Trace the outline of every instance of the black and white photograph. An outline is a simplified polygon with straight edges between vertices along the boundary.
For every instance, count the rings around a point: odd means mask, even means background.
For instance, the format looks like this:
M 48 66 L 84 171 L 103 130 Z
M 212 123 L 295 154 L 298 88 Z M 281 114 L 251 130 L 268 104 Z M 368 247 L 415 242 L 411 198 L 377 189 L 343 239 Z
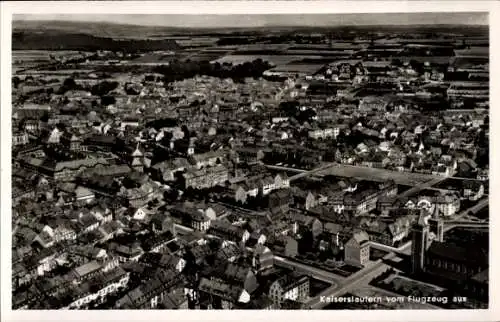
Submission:
M 11 31 L 10 88 L 11 101 L 10 114 L 10 143 L 11 310 L 328 310 L 404 310 L 484 310 L 490 308 L 490 174 L 490 44 L 488 12 L 429 12 L 276 14 L 116 14 L 105 12 L 98 14 L 13 14 Z

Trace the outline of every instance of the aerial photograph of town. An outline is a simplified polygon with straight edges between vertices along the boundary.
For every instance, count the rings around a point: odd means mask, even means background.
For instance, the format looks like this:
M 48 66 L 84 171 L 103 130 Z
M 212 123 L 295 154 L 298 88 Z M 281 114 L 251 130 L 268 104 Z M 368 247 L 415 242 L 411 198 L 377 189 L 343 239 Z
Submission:
M 489 35 L 488 12 L 428 13 L 381 14 L 143 15 L 14 15 L 12 23 L 12 310 L 391 310 L 489 309 Z

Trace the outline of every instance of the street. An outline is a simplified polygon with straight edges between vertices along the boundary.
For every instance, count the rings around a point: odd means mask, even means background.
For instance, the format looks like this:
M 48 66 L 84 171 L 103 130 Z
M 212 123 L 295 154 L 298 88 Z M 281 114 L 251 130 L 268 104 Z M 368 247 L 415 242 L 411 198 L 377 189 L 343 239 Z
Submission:
M 330 272 L 304 264 L 288 259 L 283 258 L 279 256 L 274 256 L 275 265 L 302 271 L 311 276 L 317 279 L 323 280 L 323 281 L 334 284 L 333 287 L 342 282 L 345 278 Z

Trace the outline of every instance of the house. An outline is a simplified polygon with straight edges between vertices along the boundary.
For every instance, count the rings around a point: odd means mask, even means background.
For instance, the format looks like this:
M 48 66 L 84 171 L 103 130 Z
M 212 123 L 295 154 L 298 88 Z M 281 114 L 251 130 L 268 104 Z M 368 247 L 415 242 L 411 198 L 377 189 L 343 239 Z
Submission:
M 16 132 L 12 134 L 12 145 L 14 146 L 18 146 L 25 145 L 29 143 L 29 137 L 27 133 L 25 132 Z
M 169 231 L 171 232 L 174 237 L 176 234 L 175 224 L 171 217 L 168 213 L 158 212 L 157 212 L 153 214 L 149 223 L 151 226 L 151 230 L 155 233 L 163 233 Z
M 155 164 L 152 168 L 154 175 L 156 175 L 156 178 L 160 178 L 166 182 L 171 182 L 176 180 L 176 174 L 184 171 L 190 167 L 189 161 L 185 158 L 174 158 L 176 159 L 169 160 Z
M 179 285 L 183 283 L 183 278 L 176 272 L 169 270 L 159 269 L 155 275 L 156 276 L 137 287 L 131 290 L 123 297 L 116 302 L 116 306 L 119 308 L 142 309 L 153 309 L 158 307 L 158 306 L 173 289 L 178 289 Z
M 188 159 L 189 163 L 195 167 L 196 169 L 200 169 L 206 167 L 211 167 L 222 164 L 224 160 L 224 151 L 218 150 L 220 151 L 211 151 L 201 154 L 194 154 L 189 156 Z
M 483 169 L 479 171 L 478 170 L 477 179 L 483 181 L 488 181 L 489 179 L 489 170 L 487 169 Z
M 274 189 L 275 191 L 275 182 L 273 178 L 269 176 L 265 176 L 259 180 L 259 185 L 260 191 L 263 196 L 265 196 L 272 192 Z
M 369 261 L 370 251 L 369 241 L 369 237 L 367 233 L 363 231 L 355 233 L 345 244 L 344 247 L 344 260 L 346 264 L 358 267 L 362 267 Z
M 248 147 L 244 146 L 246 147 L 239 147 L 235 149 L 236 154 L 237 152 L 238 160 L 239 162 L 243 162 L 251 164 L 252 163 L 256 163 L 260 161 L 264 158 L 265 155 L 263 151 L 257 147 Z
M 233 188 L 235 192 L 235 200 L 241 203 L 246 203 L 249 197 L 255 198 L 259 195 L 261 180 L 260 182 L 260 177 L 253 177 L 245 179 L 242 183 L 235 184 Z M 267 189 L 265 193 L 268 193 Z M 270 188 L 265 188 L 268 189 Z
M 343 224 L 337 223 L 328 222 L 324 224 L 324 231 L 321 238 L 326 239 L 327 243 L 331 246 L 343 247 L 343 246 L 353 235 L 353 228 L 351 224 L 347 223 Z
M 200 281 L 198 287 L 200 299 L 200 303 L 206 302 L 206 307 L 213 309 L 233 309 L 237 303 L 248 303 L 250 300 L 250 294 L 241 286 L 236 286 L 228 282 L 223 279 L 214 277 L 208 278 L 203 277 Z
M 295 238 L 290 236 L 286 236 L 285 241 L 285 247 L 284 252 L 286 257 L 296 257 L 298 254 L 298 242 Z
M 117 235 L 123 233 L 123 224 L 117 221 L 110 221 L 112 222 L 107 222 L 98 227 L 97 232 L 100 234 L 101 238 L 101 242 L 103 242 L 113 238 Z
M 22 262 L 27 271 L 29 275 L 34 276 L 42 276 L 46 273 L 51 271 L 57 267 L 56 257 L 57 253 L 53 249 L 47 248 L 34 255 L 25 258 Z
M 101 300 L 110 294 L 116 293 L 118 290 L 123 289 L 127 286 L 130 276 L 130 274 L 119 267 L 118 267 L 99 275 L 97 275 L 90 280 L 81 284 L 78 288 L 77 292 L 73 292 L 72 302 L 66 307 L 72 309 L 78 309 L 93 300 Z
M 219 237 L 226 241 L 231 242 L 238 243 L 236 244 L 242 243 L 246 243 L 250 237 L 250 233 L 245 229 L 230 224 L 224 221 L 213 221 L 210 227 L 207 232 L 212 235 Z
M 202 210 L 192 210 L 187 214 L 189 214 L 190 222 L 190 226 L 194 229 L 200 231 L 206 231 L 208 230 L 210 226 L 211 220 Z
M 81 142 L 82 144 L 82 139 L 78 136 L 72 133 L 68 132 L 64 132 L 60 139 L 61 144 L 62 144 L 68 149 L 71 151 L 81 151 L 82 149 Z
M 379 111 L 385 111 L 388 104 L 388 102 L 382 98 L 371 96 L 367 97 L 361 98 L 358 108 L 361 111 L 369 112 L 374 110 Z
M 471 180 L 466 180 L 464 181 L 463 181 L 461 193 L 462 197 L 470 200 L 471 201 L 476 201 L 482 198 L 484 194 L 484 185 L 480 182 L 475 181 Z
M 244 204 L 247 202 L 248 193 L 246 188 L 247 188 L 245 184 L 243 183 L 244 184 L 237 185 L 233 188 L 235 189 L 234 196 L 234 200 L 239 203 Z
M 371 241 L 390 246 L 394 246 L 408 236 L 410 231 L 411 225 L 411 221 L 410 216 L 402 216 L 392 220 L 392 222 L 388 221 L 383 221 L 376 219 L 372 221 L 368 220 L 364 222 L 360 223 L 361 228 L 365 230 L 368 234 L 370 242 Z
M 37 242 L 38 244 L 44 248 L 48 248 L 52 247 L 55 243 L 55 238 L 54 231 L 50 226 L 46 225 L 45 225 L 41 231 L 36 236 L 33 241 L 33 242 Z
M 138 245 L 127 246 L 125 245 L 118 245 L 118 246 L 114 251 L 120 263 L 124 263 L 130 261 L 138 261 L 139 259 L 144 253 L 143 249 Z
M 239 264 L 228 262 L 225 266 L 223 270 L 224 271 L 220 270 L 220 275 L 224 280 L 238 287 L 242 287 L 248 294 L 252 295 L 257 289 L 259 285 L 257 279 L 256 275 L 252 267 L 246 264 Z M 219 275 L 216 271 L 215 275 L 219 276 Z
M 77 246 L 73 246 L 68 251 L 68 256 L 76 263 L 80 265 L 90 262 L 95 261 L 100 264 L 108 257 L 106 250 L 99 248 L 95 247 Z
M 185 294 L 185 289 L 181 286 L 174 288 L 168 293 L 164 297 L 162 302 L 160 302 L 159 307 L 161 309 L 173 310 L 176 309 L 181 310 L 185 310 L 189 309 L 188 304 L 188 300 Z
M 380 211 L 382 213 L 386 212 L 394 208 L 396 203 L 397 198 L 390 196 L 383 196 L 379 198 L 378 197 L 376 209 Z
M 314 195 L 311 191 L 305 191 L 294 187 L 292 194 L 293 194 L 293 202 L 297 208 L 302 209 L 308 210 L 317 206 L 318 201 L 316 199 Z
M 126 215 L 129 219 L 139 221 L 144 221 L 147 215 L 146 211 L 141 207 L 142 208 L 129 207 L 125 213 L 124 212 L 125 217 Z
M 169 254 L 153 253 L 147 253 L 141 257 L 140 261 L 152 267 L 158 267 L 162 268 L 166 270 L 172 270 L 180 273 L 183 271 L 186 265 L 186 261 L 182 258 L 178 256 Z
M 227 168 L 223 165 L 215 165 L 217 166 L 202 169 L 198 170 L 189 170 L 181 175 L 183 176 L 184 186 L 185 188 L 202 189 L 210 188 L 224 183 L 229 179 L 229 172 Z
M 436 207 L 439 214 L 444 217 L 448 217 L 452 216 L 457 213 L 460 208 L 460 199 L 457 195 L 453 194 L 446 194 L 444 195 L 440 195 L 434 198 L 434 202 L 435 206 Z
M 117 195 L 130 207 L 135 208 L 139 208 L 143 207 L 156 196 L 156 191 L 157 193 L 158 186 L 153 183 L 149 182 L 145 182 L 138 187 L 127 189 L 123 187 Z
M 335 132 L 333 128 L 327 128 L 321 129 L 317 128 L 317 129 L 310 130 L 308 133 L 308 137 L 315 140 L 320 139 L 325 139 L 335 137 Z
M 276 190 L 282 189 L 286 189 L 290 187 L 290 181 L 286 173 L 283 172 L 278 174 L 274 177 L 274 189 L 278 189 Z
M 101 272 L 103 267 L 102 266 L 98 261 L 94 260 L 93 260 L 77 267 L 71 271 L 71 275 L 74 279 L 72 280 L 78 283 L 91 278 L 97 275 Z
M 289 207 L 292 202 L 292 197 L 290 191 L 286 189 L 282 189 L 274 191 L 271 194 L 270 192 L 268 204 L 270 209 L 272 213 L 276 214 L 277 213 L 283 213 L 288 211 Z
M 280 307 L 286 300 L 290 300 L 298 302 L 301 302 L 305 300 L 309 297 L 309 277 L 301 275 L 288 274 L 279 278 L 270 285 L 269 290 L 269 297 L 274 303 Z
M 88 204 L 93 202 L 95 198 L 95 194 L 93 192 L 86 188 L 81 186 L 78 186 L 75 190 L 74 195 L 75 193 L 75 200 L 79 202 L 86 203 Z
M 262 244 L 258 244 L 255 248 L 253 253 L 252 260 L 252 267 L 258 272 L 265 271 L 272 268 L 274 265 L 274 256 L 270 249 Z
M 238 245 L 230 243 L 231 244 L 226 244 L 219 248 L 215 255 L 216 260 L 218 260 L 224 263 L 229 262 L 234 262 L 241 258 L 242 254 L 242 250 L 241 249 Z
M 199 231 L 206 231 L 210 227 L 212 219 L 216 219 L 216 214 L 212 207 L 206 207 L 203 205 L 197 205 L 190 203 L 186 202 L 171 209 L 172 215 L 179 217 L 183 223 L 192 228 Z

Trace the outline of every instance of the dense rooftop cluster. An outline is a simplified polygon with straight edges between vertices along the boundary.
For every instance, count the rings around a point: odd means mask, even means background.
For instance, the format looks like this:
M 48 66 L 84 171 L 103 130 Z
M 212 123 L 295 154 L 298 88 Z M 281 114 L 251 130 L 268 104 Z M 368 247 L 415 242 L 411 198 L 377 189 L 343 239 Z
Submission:
M 412 230 L 426 212 L 434 226 L 474 212 L 488 194 L 489 104 L 487 47 L 468 42 L 464 36 L 440 45 L 386 35 L 375 39 L 332 40 L 325 36 L 322 44 L 279 47 L 293 55 L 314 51 L 330 53 L 328 61 L 272 62 L 284 52 L 253 53 L 270 59 L 252 59 L 244 65 L 223 61 L 169 60 L 168 64 L 150 62 L 152 53 L 92 52 L 65 60 L 57 59 L 55 70 L 38 67 L 19 70 L 13 79 L 12 147 L 13 247 L 13 308 L 135 308 L 222 308 L 237 309 L 310 308 L 317 282 L 313 273 L 286 270 L 282 258 L 340 274 L 356 272 L 372 261 L 373 248 L 396 249 L 415 239 Z M 467 248 L 446 242 L 432 226 L 426 265 L 439 267 L 443 256 L 455 261 Z M 484 288 L 487 265 L 481 255 L 457 270 L 472 297 Z M 153 66 L 149 73 L 130 73 L 127 66 L 144 66 L 149 61 Z M 252 53 L 250 49 L 225 56 L 229 60 Z M 473 245 L 487 255 L 488 244 Z M 174 51 L 183 51 L 167 41 Z

